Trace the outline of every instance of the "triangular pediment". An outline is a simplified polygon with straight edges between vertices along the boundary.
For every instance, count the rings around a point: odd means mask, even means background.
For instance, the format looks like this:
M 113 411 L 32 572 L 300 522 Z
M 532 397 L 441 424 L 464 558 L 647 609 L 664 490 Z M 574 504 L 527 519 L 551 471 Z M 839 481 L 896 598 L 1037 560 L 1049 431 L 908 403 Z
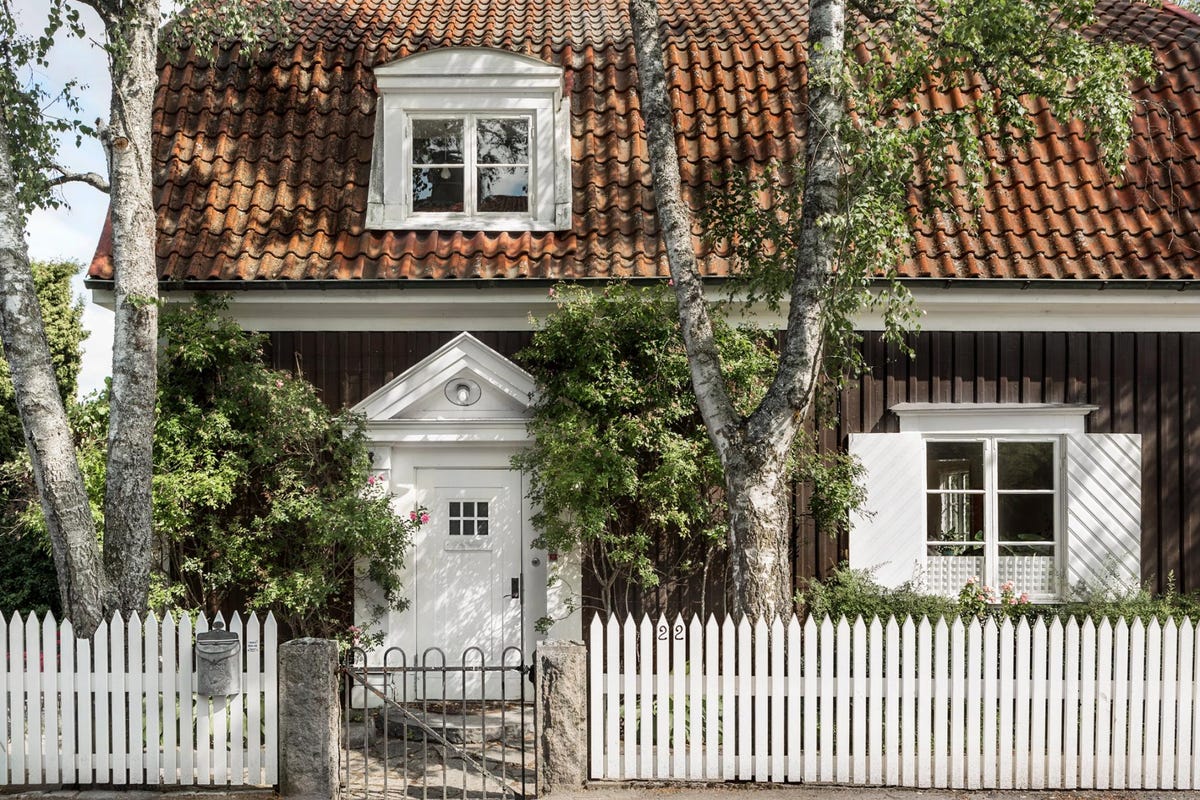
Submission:
M 392 420 L 432 421 L 521 419 L 527 416 L 535 388 L 533 378 L 510 360 L 469 334 L 464 332 L 354 406 L 353 411 L 364 415 L 369 422 Z

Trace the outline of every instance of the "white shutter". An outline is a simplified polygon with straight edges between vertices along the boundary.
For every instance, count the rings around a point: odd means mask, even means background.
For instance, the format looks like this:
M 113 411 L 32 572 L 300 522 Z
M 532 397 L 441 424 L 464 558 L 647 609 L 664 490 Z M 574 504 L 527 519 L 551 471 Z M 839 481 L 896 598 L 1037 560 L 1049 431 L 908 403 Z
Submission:
M 876 580 L 883 586 L 893 588 L 918 576 L 925 563 L 926 518 L 924 444 L 920 433 L 873 433 L 849 435 L 849 452 L 858 458 L 866 470 L 867 499 L 862 513 L 852 513 L 850 519 L 849 560 L 851 568 L 872 570 Z
M 1137 588 L 1140 583 L 1141 521 L 1141 436 L 1137 434 L 1079 434 L 1066 437 L 1066 484 L 1067 506 L 1065 565 L 1069 592 L 1085 587 L 1090 592 L 1105 588 L 1119 593 Z

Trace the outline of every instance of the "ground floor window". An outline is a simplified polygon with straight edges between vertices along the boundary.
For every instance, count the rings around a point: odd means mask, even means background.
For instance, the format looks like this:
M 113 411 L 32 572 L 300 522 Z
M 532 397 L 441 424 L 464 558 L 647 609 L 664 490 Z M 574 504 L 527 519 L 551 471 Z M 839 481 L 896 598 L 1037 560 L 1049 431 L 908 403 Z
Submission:
M 965 438 L 925 440 L 927 581 L 931 590 L 953 594 L 972 578 L 994 587 L 1010 582 L 1020 591 L 1045 600 L 1056 594 L 1061 504 L 1057 439 L 1017 439 L 982 435 Z

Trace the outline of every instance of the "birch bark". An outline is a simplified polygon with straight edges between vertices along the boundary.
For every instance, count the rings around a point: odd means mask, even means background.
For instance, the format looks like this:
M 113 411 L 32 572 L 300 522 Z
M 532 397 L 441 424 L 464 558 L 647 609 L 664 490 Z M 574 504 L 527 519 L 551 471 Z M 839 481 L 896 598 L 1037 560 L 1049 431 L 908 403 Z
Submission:
M 157 0 L 136 0 L 132 2 L 98 2 L 94 4 L 105 24 L 110 51 L 112 86 L 110 121 L 103 137 L 110 170 L 114 276 L 114 336 L 105 504 L 105 568 L 114 590 L 116 607 L 125 612 L 145 612 L 153 547 L 151 509 L 152 449 L 156 386 L 157 326 L 157 272 L 154 248 L 156 219 L 153 204 L 153 162 L 151 144 L 153 100 L 158 81 L 157 62 L 159 7 Z
M 672 277 L 698 405 L 724 469 L 730 515 L 729 542 L 732 561 L 732 600 L 736 610 L 762 617 L 791 611 L 791 578 L 787 456 L 813 401 L 821 361 L 823 326 L 823 291 L 835 266 L 836 249 L 823 221 L 837 209 L 842 173 L 837 141 L 846 101 L 838 87 L 844 48 L 845 0 L 812 0 L 807 48 L 809 118 L 805 149 L 806 180 L 803 198 L 803 243 L 797 254 L 786 333 L 776 377 L 759 407 L 748 417 L 741 417 L 731 404 L 721 373 L 693 245 L 691 212 L 682 195 L 656 0 L 629 0 L 638 66 L 638 90 L 654 184 L 658 219 Z
M 0 310 L 0 337 L 11 372 L 17 406 L 53 553 L 63 607 L 77 630 L 86 635 L 95 630 L 104 615 L 105 575 L 85 485 L 75 456 L 74 441 L 55 378 L 49 346 L 45 334 L 24 238 L 24 216 L 17 204 L 9 141 L 0 116 Z

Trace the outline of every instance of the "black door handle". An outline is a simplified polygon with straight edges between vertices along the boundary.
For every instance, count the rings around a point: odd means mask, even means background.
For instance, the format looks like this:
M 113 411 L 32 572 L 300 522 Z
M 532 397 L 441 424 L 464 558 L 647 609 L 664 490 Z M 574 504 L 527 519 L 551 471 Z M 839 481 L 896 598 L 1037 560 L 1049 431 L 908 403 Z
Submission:
M 520 599 L 520 577 L 515 577 L 511 579 L 511 590 L 510 599 Z

